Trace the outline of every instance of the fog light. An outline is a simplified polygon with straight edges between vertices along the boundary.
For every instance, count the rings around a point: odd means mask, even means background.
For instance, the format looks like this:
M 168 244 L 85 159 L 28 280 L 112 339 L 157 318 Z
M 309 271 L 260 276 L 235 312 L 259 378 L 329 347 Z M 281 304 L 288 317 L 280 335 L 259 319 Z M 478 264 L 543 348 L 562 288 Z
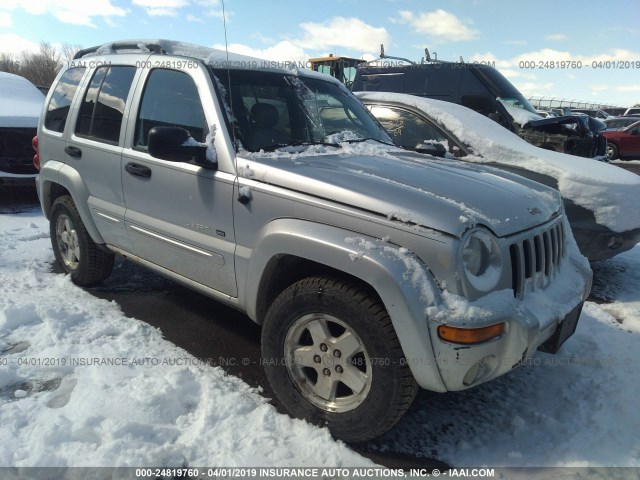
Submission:
M 624 242 L 622 237 L 616 235 L 612 235 L 608 240 L 607 244 L 608 248 L 614 250 L 619 248 L 622 246 Z
M 476 362 L 468 371 L 463 379 L 463 385 L 468 386 L 477 383 L 485 379 L 492 374 L 497 364 L 497 358 L 493 355 L 489 355 Z

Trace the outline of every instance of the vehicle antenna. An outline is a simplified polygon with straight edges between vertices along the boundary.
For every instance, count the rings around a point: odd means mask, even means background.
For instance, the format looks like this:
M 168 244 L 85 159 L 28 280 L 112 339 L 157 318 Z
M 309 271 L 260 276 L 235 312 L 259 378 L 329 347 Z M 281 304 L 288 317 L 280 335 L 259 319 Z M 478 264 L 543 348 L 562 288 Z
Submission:
M 231 130 L 234 148 L 235 148 L 237 152 L 238 146 L 235 129 L 233 116 L 233 97 L 231 88 L 230 69 L 229 57 L 228 44 L 227 34 L 226 19 L 225 4 L 224 0 L 222 0 L 223 25 L 224 29 L 225 49 L 226 54 L 227 76 L 227 85 L 229 97 L 229 104 L 231 111 L 232 118 L 229 119 L 231 126 Z M 234 160 L 236 163 L 235 167 L 237 173 L 237 155 Z

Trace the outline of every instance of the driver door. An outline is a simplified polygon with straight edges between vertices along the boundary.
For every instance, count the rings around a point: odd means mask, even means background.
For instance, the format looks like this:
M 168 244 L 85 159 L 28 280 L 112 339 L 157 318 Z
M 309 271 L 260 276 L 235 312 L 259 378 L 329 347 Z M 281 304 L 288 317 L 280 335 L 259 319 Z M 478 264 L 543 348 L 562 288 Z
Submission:
M 168 161 L 154 158 L 147 151 L 148 132 L 155 126 L 173 126 L 185 128 L 197 142 L 204 142 L 212 122 L 207 122 L 203 101 L 214 101 L 215 96 L 206 80 L 202 69 L 183 70 L 156 68 L 147 72 L 140 100 L 132 109 L 135 120 L 135 130 L 131 144 L 123 153 L 121 171 L 126 210 L 125 222 L 135 255 L 164 269 L 230 296 L 237 296 L 234 262 L 235 239 L 233 225 L 232 206 L 234 174 L 206 169 L 192 163 Z

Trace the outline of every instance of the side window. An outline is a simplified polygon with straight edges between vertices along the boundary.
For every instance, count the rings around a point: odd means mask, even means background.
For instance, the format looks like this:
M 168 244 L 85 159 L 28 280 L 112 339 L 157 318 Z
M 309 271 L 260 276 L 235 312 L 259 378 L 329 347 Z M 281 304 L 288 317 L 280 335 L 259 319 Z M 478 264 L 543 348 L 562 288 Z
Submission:
M 493 111 L 492 103 L 490 99 L 485 96 L 481 95 L 466 95 L 462 97 L 462 105 L 486 116 L 489 116 Z
M 106 66 L 97 68 L 86 92 L 80 109 L 75 131 L 77 135 L 117 144 L 119 140 L 124 110 L 136 69 L 132 66 Z
M 202 106 L 196 86 L 193 80 L 188 74 L 179 71 L 163 69 L 153 69 L 149 75 L 144 91 L 136 122 L 136 128 L 134 146 L 146 148 L 149 130 L 157 126 L 174 126 L 186 129 L 196 141 L 204 141 L 206 134 L 206 121 Z
M 429 141 L 441 143 L 450 140 L 442 132 L 425 119 L 411 112 L 402 109 L 391 107 L 373 106 L 370 111 L 378 120 L 391 136 L 396 144 L 404 148 L 413 150 L 417 146 L 425 141 Z
M 64 129 L 69 110 L 74 97 L 85 71 L 85 67 L 75 67 L 67 70 L 61 77 L 55 88 L 48 105 L 44 124 L 45 128 L 51 130 L 62 133 Z

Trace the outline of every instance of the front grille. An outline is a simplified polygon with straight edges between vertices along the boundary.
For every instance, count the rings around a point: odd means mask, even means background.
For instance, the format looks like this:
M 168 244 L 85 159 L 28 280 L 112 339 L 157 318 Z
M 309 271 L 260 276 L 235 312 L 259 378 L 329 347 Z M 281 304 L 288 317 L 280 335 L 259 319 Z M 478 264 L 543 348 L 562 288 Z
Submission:
M 512 287 L 515 297 L 522 298 L 527 291 L 545 288 L 558 271 L 561 261 L 564 256 L 565 246 L 564 228 L 562 222 L 559 221 L 552 226 L 541 232 L 537 232 L 531 236 L 520 238 L 509 246 L 512 269 Z
M 36 128 L 2 128 L 0 131 L 0 172 L 6 172 L 14 174 L 36 174 L 38 173 L 33 164 L 33 159 L 34 153 L 31 142 L 36 133 Z

